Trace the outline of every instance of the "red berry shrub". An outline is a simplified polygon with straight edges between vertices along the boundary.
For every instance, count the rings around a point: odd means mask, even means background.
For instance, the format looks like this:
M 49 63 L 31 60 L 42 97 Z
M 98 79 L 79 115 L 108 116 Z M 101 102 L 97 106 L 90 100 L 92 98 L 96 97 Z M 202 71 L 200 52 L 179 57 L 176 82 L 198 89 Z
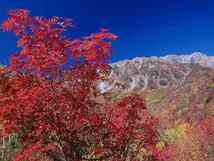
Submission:
M 22 9 L 9 11 L 9 18 L 4 22 L 2 26 L 5 31 L 12 31 L 19 37 L 18 44 L 21 50 L 12 56 L 10 64 L 1 72 L 0 121 L 3 126 L 2 135 L 6 136 L 12 133 L 16 133 L 19 135 L 23 148 L 17 155 L 15 159 L 17 161 L 51 160 L 58 161 L 107 160 L 116 161 L 133 160 L 140 160 L 137 155 L 142 149 L 147 150 L 151 158 L 155 159 L 152 152 L 158 140 L 158 134 L 156 130 L 157 120 L 150 115 L 146 108 L 142 99 L 136 95 L 126 97 L 113 104 L 97 104 L 96 99 L 92 99 L 92 95 L 99 92 L 96 87 L 97 81 L 103 80 L 103 77 L 108 75 L 110 70 L 108 63 L 111 56 L 111 44 L 110 40 L 114 40 L 118 37 L 104 29 L 98 33 L 78 39 L 68 38 L 64 33 L 68 27 L 72 27 L 72 22 L 68 19 L 62 19 L 58 17 L 48 18 L 30 16 L 28 10 Z

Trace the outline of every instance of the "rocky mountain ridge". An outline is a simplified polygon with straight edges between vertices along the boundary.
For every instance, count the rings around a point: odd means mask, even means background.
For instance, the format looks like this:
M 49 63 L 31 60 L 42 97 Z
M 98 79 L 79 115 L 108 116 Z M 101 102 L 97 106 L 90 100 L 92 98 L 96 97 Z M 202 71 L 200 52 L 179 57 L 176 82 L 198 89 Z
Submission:
M 201 52 L 194 52 L 190 54 L 169 54 L 164 56 L 156 57 L 158 56 L 144 57 L 137 57 L 129 60 L 125 60 L 119 61 L 115 63 L 112 63 L 112 65 L 117 64 L 119 64 L 123 62 L 139 60 L 140 62 L 143 59 L 159 59 L 159 60 L 167 62 L 173 64 L 198 64 L 205 67 L 209 67 L 214 68 L 214 55 L 212 56 L 208 56 L 208 55 Z
M 201 66 L 214 68 L 214 56 L 209 56 L 203 53 L 199 52 L 195 52 L 189 55 L 167 55 L 159 58 L 166 61 L 167 61 L 171 63 L 181 63 L 196 64 L 200 64 Z
M 118 91 L 132 91 L 136 89 L 143 91 L 147 89 L 156 89 L 172 87 L 178 87 L 185 83 L 188 77 L 198 73 L 198 71 L 203 70 L 214 70 L 214 56 L 208 56 L 205 54 L 199 52 L 195 52 L 189 55 L 168 55 L 161 57 L 137 57 L 133 59 L 120 61 L 111 64 L 112 71 L 109 77 L 106 81 L 100 83 L 99 86 L 102 92 L 111 91 L 111 90 Z

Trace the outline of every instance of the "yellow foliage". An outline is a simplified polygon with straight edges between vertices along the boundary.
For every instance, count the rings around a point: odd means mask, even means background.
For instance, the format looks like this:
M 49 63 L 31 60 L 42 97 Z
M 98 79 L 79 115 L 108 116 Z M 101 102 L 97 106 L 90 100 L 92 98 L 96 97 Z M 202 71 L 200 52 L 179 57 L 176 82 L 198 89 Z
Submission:
M 214 88 L 214 83 L 211 83 L 207 86 L 210 88 Z
M 157 143 L 156 148 L 160 149 L 161 150 L 165 148 L 165 142 L 163 141 L 161 141 Z
M 169 143 L 176 145 L 176 151 L 175 155 L 171 161 L 207 161 L 207 154 L 202 142 L 201 143 L 199 137 L 197 134 L 197 130 L 193 128 L 190 124 L 186 123 L 182 123 L 184 124 L 179 124 L 172 128 L 168 129 L 164 132 L 165 136 L 164 139 Z
M 179 139 L 183 139 L 186 135 L 187 132 L 190 127 L 190 125 L 186 123 L 182 123 L 184 124 L 179 124 L 172 128 L 166 130 L 163 135 L 163 140 L 169 143 L 174 143 L 178 141 Z

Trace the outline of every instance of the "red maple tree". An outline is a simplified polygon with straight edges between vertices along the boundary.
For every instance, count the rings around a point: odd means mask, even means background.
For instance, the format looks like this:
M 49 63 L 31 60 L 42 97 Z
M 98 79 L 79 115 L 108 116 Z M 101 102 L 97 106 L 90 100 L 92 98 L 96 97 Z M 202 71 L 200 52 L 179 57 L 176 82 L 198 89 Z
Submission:
M 147 150 L 151 160 L 156 160 L 152 153 L 158 138 L 158 133 L 156 129 L 157 124 L 157 120 L 150 115 L 142 99 L 137 95 L 128 96 L 114 103 L 99 104 L 92 96 L 98 94 L 97 85 L 97 81 L 99 81 L 109 74 L 110 68 L 108 64 L 111 56 L 111 40 L 117 39 L 117 37 L 104 28 L 98 33 L 82 38 L 69 38 L 64 33 L 68 27 L 72 27 L 71 19 L 63 19 L 58 17 L 48 18 L 30 16 L 29 11 L 24 9 L 17 9 L 9 12 L 9 18 L 2 25 L 4 31 L 12 31 L 19 37 L 18 44 L 21 50 L 12 56 L 10 64 L 1 72 L 0 119 L 2 126 L 2 135 L 6 136 L 16 132 L 19 136 L 23 147 L 13 160 L 18 161 L 34 161 L 38 160 L 69 161 L 97 160 L 122 161 L 129 160 L 133 161 L 140 160 L 137 155 L 142 149 Z

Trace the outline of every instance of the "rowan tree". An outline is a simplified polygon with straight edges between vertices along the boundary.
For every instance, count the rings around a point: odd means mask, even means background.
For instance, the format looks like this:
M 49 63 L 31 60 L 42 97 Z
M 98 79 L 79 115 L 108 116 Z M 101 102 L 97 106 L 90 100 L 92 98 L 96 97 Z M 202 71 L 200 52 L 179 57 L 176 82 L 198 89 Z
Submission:
M 107 103 L 99 104 L 94 98 L 100 92 L 97 88 L 97 82 L 101 80 L 111 72 L 108 63 L 111 57 L 111 40 L 116 40 L 117 36 L 102 28 L 100 32 L 81 38 L 70 38 L 64 33 L 68 28 L 73 26 L 70 19 L 63 19 L 59 17 L 46 18 L 30 16 L 29 10 L 21 9 L 9 11 L 9 18 L 3 22 L 2 27 L 4 31 L 12 31 L 18 36 L 18 40 L 17 44 L 20 50 L 11 56 L 10 63 L 1 73 L 0 120 L 3 127 L 1 132 L 4 137 L 14 133 L 18 134 L 23 147 L 13 160 L 18 161 L 50 160 L 59 161 L 78 161 L 89 160 L 112 161 L 139 160 L 137 153 L 143 149 L 149 156 L 150 160 L 158 160 L 153 153 L 158 139 L 158 133 L 156 129 L 157 123 L 157 119 L 150 115 L 144 103 L 143 99 L 136 95 L 128 96 L 114 103 Z

